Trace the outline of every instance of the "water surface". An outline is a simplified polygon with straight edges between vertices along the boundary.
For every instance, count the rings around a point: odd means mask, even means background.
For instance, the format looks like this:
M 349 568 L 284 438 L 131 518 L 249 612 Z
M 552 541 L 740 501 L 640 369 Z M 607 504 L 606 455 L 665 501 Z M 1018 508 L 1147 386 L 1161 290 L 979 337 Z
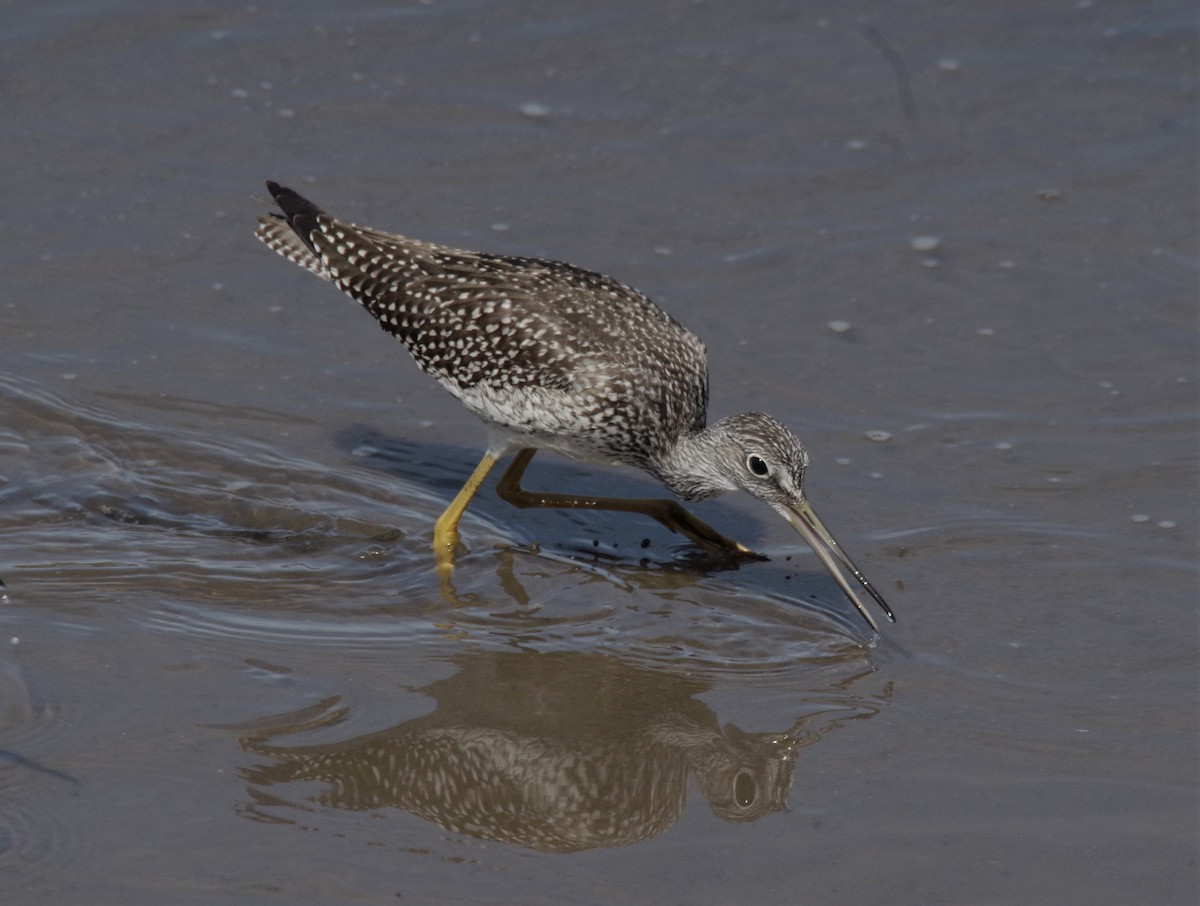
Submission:
M 7 69 L 5 293 L 0 310 L 0 886 L 4 902 L 517 902 L 1193 903 L 1196 896 L 1196 48 L 1192 10 L 1180 2 L 960 5 L 429 3 L 150 8 L 118 0 L 100 5 L 38 4 L 9 14 L 0 45 Z M 810 448 L 812 501 L 900 617 L 876 642 L 800 540 L 768 510 L 732 496 L 700 506 L 701 517 L 772 560 L 721 570 L 660 527 L 627 515 L 509 509 L 487 485 L 466 516 L 452 594 L 441 593 L 428 545 L 433 522 L 479 458 L 481 429 L 351 303 L 253 241 L 267 177 L 292 185 L 344 218 L 474 249 L 562 258 L 641 287 L 708 342 L 715 416 L 761 408 L 793 427 Z M 607 494 L 661 494 L 647 477 L 544 457 L 529 470 L 529 486 Z

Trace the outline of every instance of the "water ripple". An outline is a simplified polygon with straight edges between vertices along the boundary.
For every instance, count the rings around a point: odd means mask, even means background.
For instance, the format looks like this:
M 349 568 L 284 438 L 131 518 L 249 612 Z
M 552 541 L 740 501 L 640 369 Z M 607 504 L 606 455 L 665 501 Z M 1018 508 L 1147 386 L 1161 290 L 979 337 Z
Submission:
M 835 592 L 829 604 L 786 596 L 778 568 L 722 574 L 682 559 L 658 564 L 581 547 L 552 551 L 517 546 L 481 512 L 469 511 L 462 527 L 472 551 L 459 558 L 451 585 L 440 585 L 425 537 L 445 500 L 421 473 L 409 479 L 373 445 L 368 465 L 360 443 L 351 462 L 324 466 L 250 441 L 143 423 L 58 397 L 37 386 L 0 373 L 0 406 L 10 414 L 0 432 L 0 537 L 12 540 L 1 568 L 14 606 L 42 599 L 61 612 L 86 613 L 103 601 L 145 629 L 202 638 L 357 648 L 462 643 L 556 649 L 617 647 L 643 662 L 686 664 L 689 669 L 751 669 L 769 672 L 798 659 L 857 662 L 867 654 L 862 632 Z
M 44 876 L 53 866 L 66 864 L 77 858 L 82 846 L 78 825 L 71 815 L 80 782 L 48 759 L 36 758 L 33 753 L 53 752 L 62 748 L 57 739 L 69 731 L 71 715 L 64 713 L 61 706 L 48 704 L 16 663 L 0 656 L 0 727 L 4 728 L 4 748 L 0 750 L 0 876 L 10 872 L 23 876 Z

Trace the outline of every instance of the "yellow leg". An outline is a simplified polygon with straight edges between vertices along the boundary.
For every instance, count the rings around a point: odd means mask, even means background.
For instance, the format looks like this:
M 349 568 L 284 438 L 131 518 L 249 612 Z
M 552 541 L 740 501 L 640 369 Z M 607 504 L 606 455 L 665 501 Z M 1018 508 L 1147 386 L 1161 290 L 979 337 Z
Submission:
M 580 508 L 614 510 L 641 514 L 654 519 L 669 529 L 684 535 L 699 545 L 716 554 L 751 559 L 767 559 L 743 545 L 724 536 L 673 500 L 612 498 L 528 491 L 520 486 L 520 479 L 536 451 L 531 448 L 521 449 L 497 483 L 497 492 L 501 498 L 518 507 Z
M 435 523 L 433 544 L 439 572 L 446 576 L 453 565 L 453 557 L 458 541 L 457 524 L 470 501 L 497 460 L 490 453 L 486 453 L 460 491 Z

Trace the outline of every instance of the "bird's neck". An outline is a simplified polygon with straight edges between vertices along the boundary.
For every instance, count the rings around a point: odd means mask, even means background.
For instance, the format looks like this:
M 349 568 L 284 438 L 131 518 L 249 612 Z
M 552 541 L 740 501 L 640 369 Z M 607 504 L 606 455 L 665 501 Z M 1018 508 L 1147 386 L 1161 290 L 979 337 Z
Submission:
M 738 489 L 729 477 L 729 470 L 724 453 L 729 447 L 730 441 L 727 418 L 714 424 L 682 436 L 653 463 L 654 472 L 677 496 L 690 501 L 702 500 L 723 492 Z

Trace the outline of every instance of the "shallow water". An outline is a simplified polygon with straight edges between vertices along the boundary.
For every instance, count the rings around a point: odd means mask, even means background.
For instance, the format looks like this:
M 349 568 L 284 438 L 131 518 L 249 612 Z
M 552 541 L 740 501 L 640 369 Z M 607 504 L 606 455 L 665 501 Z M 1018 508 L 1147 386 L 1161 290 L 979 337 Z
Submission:
M 0 890 L 4 903 L 296 901 L 541 902 L 1192 903 L 1197 895 L 1195 32 L 1183 3 L 930 5 L 616 4 L 211 5 L 186 12 L 114 3 L 42 4 L 9 13 L 0 43 L 9 76 L 0 356 Z M 701 517 L 772 559 L 723 570 L 656 525 L 630 515 L 509 509 L 486 486 L 462 523 L 466 552 L 443 593 L 428 548 L 432 524 L 482 451 L 480 427 L 335 291 L 261 249 L 251 235 L 266 177 L 289 183 L 345 218 L 465 247 L 558 257 L 641 287 L 708 342 L 715 416 L 761 407 L 795 428 L 811 449 L 810 493 L 819 512 L 899 615 L 876 642 L 801 541 L 768 510 L 733 496 L 699 506 Z M 662 492 L 645 476 L 536 458 L 529 486 L 648 497 Z

